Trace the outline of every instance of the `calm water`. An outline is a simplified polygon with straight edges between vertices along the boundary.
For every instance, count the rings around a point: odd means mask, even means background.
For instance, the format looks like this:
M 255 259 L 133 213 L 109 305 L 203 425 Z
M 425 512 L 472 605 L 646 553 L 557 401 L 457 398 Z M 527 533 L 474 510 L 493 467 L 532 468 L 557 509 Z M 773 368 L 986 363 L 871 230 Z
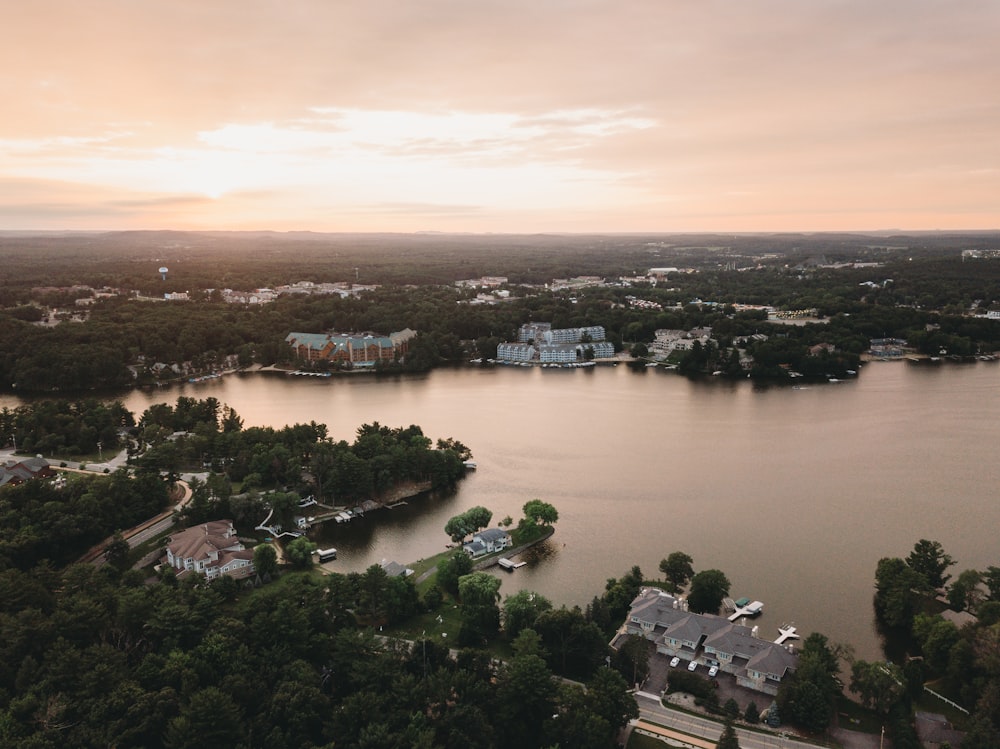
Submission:
M 239 376 L 125 397 L 125 404 L 138 415 L 153 402 L 211 395 L 235 408 L 249 427 L 314 421 L 327 423 L 332 437 L 352 440 L 358 425 L 375 421 L 392 427 L 419 424 L 429 438 L 454 437 L 469 445 L 479 466 L 452 496 L 428 498 L 342 526 L 329 524 L 320 540 L 341 550 L 334 570 L 360 570 L 385 558 L 407 563 L 440 552 L 449 540 L 442 530 L 447 518 L 475 504 L 491 508 L 495 520 L 518 515 L 524 502 L 536 496 L 555 505 L 561 514 L 554 538 L 522 569 L 503 576 L 503 596 L 528 587 L 559 603 L 585 605 L 612 578 L 639 564 L 648 577 L 658 576 L 658 561 L 677 549 L 693 555 L 696 569 L 719 568 L 732 580 L 732 594 L 765 601 L 760 633 L 774 637 L 778 624 L 793 620 L 804 634 L 814 630 L 855 646 L 859 658 L 879 655 L 871 614 L 872 580 L 879 557 L 905 556 L 920 537 L 940 541 L 958 562 L 953 572 L 1000 563 L 997 447 L 1000 443 L 1000 364 L 917 366 L 901 363 L 870 364 L 854 382 L 759 390 L 749 383 L 695 382 L 657 370 L 632 371 L 623 366 L 564 371 L 517 368 L 469 369 L 391 380 L 351 377 L 324 380 L 267 375 Z

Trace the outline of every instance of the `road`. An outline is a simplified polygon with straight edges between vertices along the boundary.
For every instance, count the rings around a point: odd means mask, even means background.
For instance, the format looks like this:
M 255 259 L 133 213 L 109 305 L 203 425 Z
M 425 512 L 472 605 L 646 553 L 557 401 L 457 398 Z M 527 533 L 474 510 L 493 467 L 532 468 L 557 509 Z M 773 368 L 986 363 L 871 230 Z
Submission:
M 722 723 L 662 706 L 658 696 L 637 691 L 634 696 L 639 707 L 641 719 L 696 737 L 716 742 L 722 733 Z M 781 734 L 772 735 L 736 728 L 740 749 L 816 749 L 816 745 Z

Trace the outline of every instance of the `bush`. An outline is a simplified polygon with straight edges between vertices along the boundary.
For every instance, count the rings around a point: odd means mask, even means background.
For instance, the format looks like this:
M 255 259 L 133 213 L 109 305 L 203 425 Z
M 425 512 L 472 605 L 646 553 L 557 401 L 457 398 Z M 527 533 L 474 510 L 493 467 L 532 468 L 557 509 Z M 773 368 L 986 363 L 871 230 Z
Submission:
M 690 672 L 685 669 L 670 672 L 668 678 L 667 693 L 683 692 L 693 695 L 696 699 L 707 700 L 710 695 L 715 695 L 715 689 L 710 681 L 697 674 Z
M 443 595 L 441 589 L 435 585 L 431 587 L 424 593 L 423 600 L 425 606 L 429 611 L 433 611 L 439 608 L 443 600 Z

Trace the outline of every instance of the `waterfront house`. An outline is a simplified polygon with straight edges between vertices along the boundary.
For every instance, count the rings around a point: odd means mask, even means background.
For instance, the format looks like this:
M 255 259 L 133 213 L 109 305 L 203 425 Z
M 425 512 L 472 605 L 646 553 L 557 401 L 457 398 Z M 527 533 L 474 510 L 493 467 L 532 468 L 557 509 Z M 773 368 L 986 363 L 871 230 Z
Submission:
M 178 578 L 192 572 L 204 575 L 209 581 L 224 575 L 236 578 L 245 578 L 254 574 L 253 551 L 245 548 L 237 536 L 231 520 L 219 520 L 204 523 L 172 534 L 166 548 L 166 562 L 177 571 Z
M 501 551 L 511 546 L 512 542 L 511 536 L 501 528 L 494 528 L 480 531 L 475 534 L 470 542 L 463 544 L 463 550 L 474 558 Z
M 722 617 L 690 612 L 685 601 L 656 588 L 643 589 L 632 602 L 628 617 L 623 627 L 625 634 L 639 635 L 655 643 L 657 655 L 668 658 L 679 657 L 685 660 L 718 667 L 721 672 L 734 674 L 738 685 L 769 694 L 776 694 L 781 682 L 796 666 L 796 656 L 793 649 L 757 637 L 758 629 L 733 623 Z

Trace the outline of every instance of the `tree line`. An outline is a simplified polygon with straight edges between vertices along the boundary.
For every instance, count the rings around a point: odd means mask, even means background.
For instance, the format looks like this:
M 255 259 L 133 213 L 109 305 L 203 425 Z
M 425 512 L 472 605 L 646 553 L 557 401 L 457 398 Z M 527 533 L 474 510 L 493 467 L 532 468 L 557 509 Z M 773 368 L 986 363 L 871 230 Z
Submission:
M 811 374 L 841 373 L 855 367 L 870 338 L 907 338 L 921 353 L 966 356 L 1000 349 L 1000 322 L 970 315 L 1000 306 L 1000 262 L 986 259 L 964 262 L 955 254 L 910 252 L 906 255 L 875 253 L 886 264 L 879 268 L 792 266 L 771 260 L 741 271 L 720 267 L 719 255 L 679 253 L 700 271 L 671 278 L 668 283 L 552 291 L 517 286 L 522 279 L 510 276 L 510 300 L 494 306 L 467 304 L 476 292 L 427 280 L 414 286 L 421 273 L 356 297 L 288 295 L 261 306 L 226 305 L 211 294 L 196 295 L 191 302 L 141 302 L 123 297 L 100 299 L 88 308 L 86 321 L 39 328 L 18 293 L 0 311 L 0 388 L 26 393 L 110 389 L 147 385 L 182 376 L 166 365 L 185 365 L 183 376 L 250 364 L 292 363 L 292 352 L 283 340 L 290 331 L 372 331 L 383 334 L 409 327 L 419 332 L 405 361 L 378 365 L 383 371 L 418 371 L 495 356 L 497 343 L 514 339 L 518 326 L 531 320 L 550 321 L 554 327 L 604 326 L 616 349 L 652 342 L 655 330 L 712 326 L 717 347 L 686 354 L 683 368 L 689 373 L 714 372 L 744 376 L 736 356 L 737 340 L 761 333 L 769 338 L 741 345 L 758 362 L 750 375 L 762 378 L 784 377 L 788 368 Z M 826 325 L 782 326 L 767 323 L 758 312 L 735 312 L 735 303 L 768 304 L 780 309 L 816 309 Z M 650 259 L 635 269 L 624 256 L 613 258 L 602 275 L 612 278 L 646 269 Z M 218 288 L 231 260 L 226 260 L 195 288 Z M 662 309 L 639 309 L 628 304 L 629 295 L 662 305 Z M 809 347 L 828 343 L 836 349 L 812 357 Z M 582 251 L 574 256 L 585 264 L 588 254 Z M 575 275 L 570 260 L 563 275 Z M 474 275 L 470 267 L 459 278 Z M 17 290 L 30 292 L 14 280 Z

